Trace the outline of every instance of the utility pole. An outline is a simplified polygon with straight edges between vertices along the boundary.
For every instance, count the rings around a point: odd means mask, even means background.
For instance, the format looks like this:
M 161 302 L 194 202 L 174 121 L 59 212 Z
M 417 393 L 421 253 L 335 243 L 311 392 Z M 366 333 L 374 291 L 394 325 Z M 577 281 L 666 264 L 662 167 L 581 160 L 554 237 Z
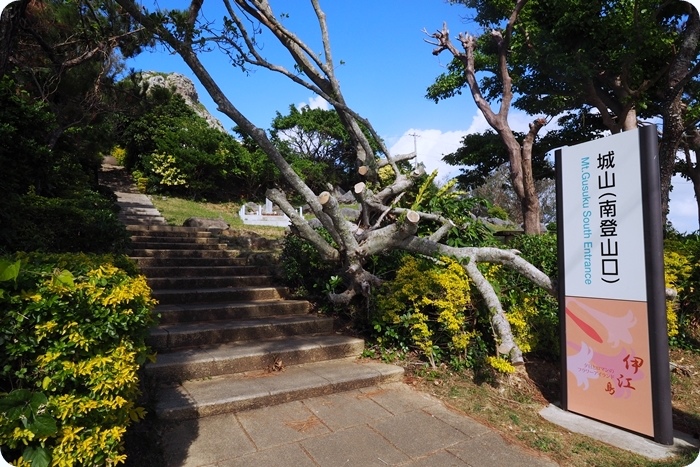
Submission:
M 417 168 L 418 162 L 417 146 L 416 139 L 418 137 L 420 137 L 420 135 L 419 135 L 414 132 L 408 135 L 413 137 L 414 144 L 415 164 Z

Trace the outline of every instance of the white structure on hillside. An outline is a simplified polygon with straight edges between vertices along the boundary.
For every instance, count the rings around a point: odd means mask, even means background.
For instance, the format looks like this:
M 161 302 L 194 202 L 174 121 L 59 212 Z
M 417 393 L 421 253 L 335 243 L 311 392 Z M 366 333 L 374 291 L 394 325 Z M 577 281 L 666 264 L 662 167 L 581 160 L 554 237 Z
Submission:
M 291 223 L 289 217 L 284 214 L 274 211 L 272 202 L 266 198 L 264 210 L 259 204 L 257 207 L 257 211 L 247 211 L 245 203 L 240 209 L 239 216 L 245 225 L 263 225 L 281 227 L 288 227 Z M 300 216 L 303 216 L 302 207 L 299 207 L 299 212 Z

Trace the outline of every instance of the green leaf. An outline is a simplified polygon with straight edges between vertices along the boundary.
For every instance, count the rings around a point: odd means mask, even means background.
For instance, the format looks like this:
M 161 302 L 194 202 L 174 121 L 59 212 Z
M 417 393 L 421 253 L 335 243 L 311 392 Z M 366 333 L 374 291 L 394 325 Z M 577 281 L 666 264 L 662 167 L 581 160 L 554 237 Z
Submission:
M 51 457 L 47 449 L 43 447 L 35 447 L 29 446 L 22 452 L 22 457 L 30 463 L 34 467 L 48 467 L 51 461 Z
M 38 437 L 48 437 L 55 434 L 58 430 L 56 421 L 49 415 L 43 414 L 35 417 L 33 421 L 28 424 L 27 428 Z
M 31 391 L 24 389 L 19 389 L 11 392 L 7 395 L 1 398 L 0 399 L 0 412 L 6 412 L 10 409 L 19 406 L 23 406 L 31 397 Z
M 73 274 L 69 271 L 68 270 L 64 270 L 59 273 L 55 275 L 55 280 L 62 284 L 71 288 L 75 287 L 74 286 L 74 278 Z
M 36 392 L 31 395 L 30 404 L 32 410 L 36 413 L 40 411 L 40 409 L 48 403 L 48 399 L 42 392 Z
M 6 260 L 0 260 L 0 282 L 14 280 L 18 277 L 21 263 L 21 261 L 17 261 L 13 263 Z

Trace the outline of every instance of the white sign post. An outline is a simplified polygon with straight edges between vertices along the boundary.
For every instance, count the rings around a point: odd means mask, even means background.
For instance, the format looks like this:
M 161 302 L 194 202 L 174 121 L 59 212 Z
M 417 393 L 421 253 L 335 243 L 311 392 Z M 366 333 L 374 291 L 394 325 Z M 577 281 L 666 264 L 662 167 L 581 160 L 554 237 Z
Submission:
M 657 131 L 655 126 L 648 126 L 556 151 L 559 259 L 562 374 L 563 378 L 562 403 L 564 409 L 646 435 L 663 444 L 673 444 L 670 379 L 663 267 L 663 237 L 660 195 Z

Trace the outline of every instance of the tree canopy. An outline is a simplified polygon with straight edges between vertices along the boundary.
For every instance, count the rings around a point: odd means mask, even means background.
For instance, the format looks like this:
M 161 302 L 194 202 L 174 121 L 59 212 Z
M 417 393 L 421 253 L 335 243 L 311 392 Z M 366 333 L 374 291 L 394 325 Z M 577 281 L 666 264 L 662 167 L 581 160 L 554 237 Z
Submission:
M 283 115 L 278 112 L 271 125 L 272 140 L 279 145 L 294 168 L 314 191 L 323 191 L 327 184 L 347 187 L 359 181 L 355 170 L 355 151 L 349 134 L 343 125 L 337 111 L 305 107 L 299 109 L 291 104 L 288 115 Z M 378 149 L 376 143 L 372 144 L 370 136 L 370 143 L 375 151 Z
M 698 40 L 700 36 L 700 21 L 697 10 L 685 2 L 661 2 L 657 0 L 594 2 L 574 0 L 530 0 L 513 3 L 478 0 L 453 1 L 475 10 L 474 22 L 485 31 L 476 38 L 474 49 L 475 70 L 486 72 L 480 82 L 486 99 L 493 100 L 503 91 L 505 82 L 496 74 L 499 56 L 493 37 L 506 29 L 505 23 L 512 24 L 507 60 L 514 95 L 513 106 L 533 115 L 543 115 L 549 118 L 566 113 L 595 111 L 606 128 L 614 133 L 635 128 L 643 121 L 661 120 L 663 132 L 660 149 L 663 211 L 667 214 L 670 189 L 678 148 L 686 133 L 697 125 L 697 104 L 692 92 L 700 70 L 698 59 Z M 427 97 L 438 100 L 455 96 L 468 86 L 463 63 L 456 59 L 428 90 Z

